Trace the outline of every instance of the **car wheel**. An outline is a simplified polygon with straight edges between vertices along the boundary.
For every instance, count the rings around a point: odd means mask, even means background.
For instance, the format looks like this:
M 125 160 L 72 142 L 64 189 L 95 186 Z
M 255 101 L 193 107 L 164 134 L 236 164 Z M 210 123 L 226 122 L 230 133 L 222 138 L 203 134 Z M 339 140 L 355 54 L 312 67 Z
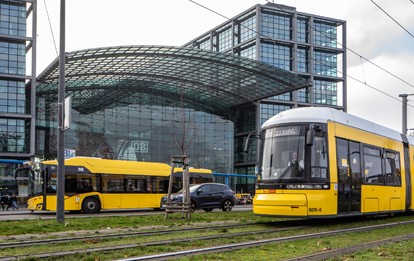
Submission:
M 82 211 L 87 214 L 92 213 L 96 213 L 100 211 L 100 203 L 98 199 L 91 197 L 85 199 L 82 204 Z
M 214 209 L 210 208 L 204 208 L 203 210 L 206 212 L 210 212 Z
M 223 211 L 231 211 L 233 206 L 232 202 L 230 202 L 232 201 L 228 199 L 224 201 L 222 208 Z
M 193 212 L 194 212 L 196 208 L 196 204 L 195 201 L 191 200 L 190 203 L 190 211 Z

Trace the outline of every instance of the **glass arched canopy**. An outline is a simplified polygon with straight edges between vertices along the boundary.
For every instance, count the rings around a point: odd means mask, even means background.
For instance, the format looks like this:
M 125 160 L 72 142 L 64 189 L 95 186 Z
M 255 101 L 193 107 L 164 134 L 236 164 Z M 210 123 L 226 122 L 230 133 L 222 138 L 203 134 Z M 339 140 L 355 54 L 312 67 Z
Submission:
M 310 85 L 308 79 L 278 68 L 253 60 L 229 54 L 189 48 L 166 46 L 121 46 L 117 47 L 97 48 L 71 52 L 66 54 L 65 78 L 66 86 L 66 96 L 72 96 L 72 108 L 82 114 L 89 114 L 106 108 L 110 108 L 124 104 L 133 104 L 150 105 L 156 103 L 161 105 L 170 106 L 180 104 L 185 107 L 226 117 L 230 108 L 268 97 L 303 88 Z M 37 97 L 44 98 L 46 103 L 52 103 L 57 101 L 59 73 L 59 60 L 57 59 L 38 76 Z

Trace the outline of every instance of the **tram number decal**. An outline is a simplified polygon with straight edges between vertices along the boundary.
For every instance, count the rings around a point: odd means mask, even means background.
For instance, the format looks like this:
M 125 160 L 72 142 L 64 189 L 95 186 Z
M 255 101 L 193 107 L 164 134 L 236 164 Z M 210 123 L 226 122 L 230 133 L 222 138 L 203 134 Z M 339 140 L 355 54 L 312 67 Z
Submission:
M 322 208 L 309 208 L 309 212 L 322 212 Z

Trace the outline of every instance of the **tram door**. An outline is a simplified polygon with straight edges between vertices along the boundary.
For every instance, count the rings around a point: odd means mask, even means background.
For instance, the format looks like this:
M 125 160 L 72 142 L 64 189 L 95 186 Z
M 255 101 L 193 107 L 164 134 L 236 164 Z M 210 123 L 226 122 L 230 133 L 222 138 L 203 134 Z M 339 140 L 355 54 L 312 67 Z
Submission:
M 345 140 L 337 138 L 337 149 L 338 183 L 338 214 L 344 214 L 354 212 L 361 212 L 361 185 L 362 181 L 360 144 L 355 142 Z

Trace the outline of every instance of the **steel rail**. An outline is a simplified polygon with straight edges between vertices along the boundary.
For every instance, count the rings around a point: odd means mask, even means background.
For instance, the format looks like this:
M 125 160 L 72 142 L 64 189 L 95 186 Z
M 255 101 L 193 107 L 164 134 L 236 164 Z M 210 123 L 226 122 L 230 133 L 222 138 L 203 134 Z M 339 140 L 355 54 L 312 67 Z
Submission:
M 124 259 L 124 261 L 139 260 L 166 260 L 186 256 L 201 254 L 213 253 L 230 251 L 273 243 L 291 241 L 296 240 L 330 236 L 345 233 L 365 231 L 390 227 L 413 224 L 414 220 L 412 221 L 404 221 L 378 225 L 344 229 L 322 232 L 275 238 L 268 239 L 220 246 L 216 246 L 207 248 L 196 249 L 153 255 L 143 256 Z M 123 249 L 147 246 L 163 245 L 168 244 L 198 240 L 207 240 L 215 238 L 224 237 L 228 238 L 232 235 L 226 233 L 225 235 L 209 236 L 194 238 L 168 240 L 144 243 L 130 244 L 106 247 L 101 247 L 86 249 L 71 250 L 60 252 L 54 252 L 26 255 L 4 257 L 0 258 L 1 261 L 10 260 L 18 260 L 29 257 L 33 258 L 56 257 L 77 254 L 82 254 L 105 251 L 123 250 Z M 246 235 L 246 233 L 234 233 L 234 236 L 239 236 Z M 269 233 L 269 230 L 265 230 L 257 233 Z M 279 230 L 284 229 L 293 229 L 291 228 L 279 228 Z M 255 231 L 251 231 L 253 234 Z
M 412 239 L 414 238 L 414 234 L 409 234 L 407 235 L 398 236 L 375 241 L 374 241 L 346 247 L 324 251 L 323 253 L 318 253 L 299 257 L 285 260 L 286 261 L 298 261 L 323 260 L 347 254 L 350 254 L 359 251 L 364 250 L 383 245 L 390 243 L 394 243 Z
M 307 239 L 331 236 L 340 234 L 345 233 L 367 231 L 371 230 L 387 228 L 402 225 L 406 225 L 413 224 L 414 220 L 411 221 L 397 222 L 386 224 L 344 229 L 322 232 L 300 235 L 291 236 L 267 239 L 257 241 L 253 241 L 212 247 L 196 249 L 174 252 L 165 253 L 153 255 L 142 256 L 123 259 L 120 259 L 120 261 L 129 261 L 152 260 L 166 260 L 195 255 L 202 254 L 218 253 L 231 251 L 259 246 L 265 244 L 269 244 L 273 243 Z
M 222 225 L 211 227 L 196 227 L 184 228 L 170 229 L 150 231 L 141 231 L 125 233 L 107 234 L 100 235 L 82 236 L 63 238 L 57 238 L 49 239 L 21 241 L 7 242 L 0 242 L 0 249 L 12 248 L 16 248 L 26 246 L 31 246 L 47 244 L 54 244 L 82 240 L 104 239 L 111 238 L 123 238 L 137 236 L 145 236 L 161 234 L 169 234 L 177 232 L 191 231 L 213 230 L 245 226 L 264 225 L 273 224 L 276 222 L 257 222 L 259 223 L 236 224 L 226 225 Z M 289 221 L 285 222 L 281 221 L 280 224 L 286 223 L 293 224 Z
M 162 245 L 178 243 L 197 241 L 204 240 L 209 240 L 221 238 L 225 238 L 243 236 L 256 234 L 260 234 L 272 232 L 280 232 L 288 230 L 306 228 L 305 226 L 298 226 L 294 227 L 277 228 L 269 230 L 268 229 L 252 231 L 215 235 L 201 236 L 197 237 L 181 238 L 169 240 L 156 241 L 140 243 L 135 243 L 117 246 L 99 247 L 84 249 L 69 250 L 60 252 L 50 252 L 31 255 L 33 254 L 25 254 L 16 256 L 0 257 L 0 261 L 11 260 L 20 260 L 26 258 L 37 258 L 56 257 L 60 257 L 69 255 L 90 253 L 97 252 L 107 251 L 120 250 L 131 248 Z

